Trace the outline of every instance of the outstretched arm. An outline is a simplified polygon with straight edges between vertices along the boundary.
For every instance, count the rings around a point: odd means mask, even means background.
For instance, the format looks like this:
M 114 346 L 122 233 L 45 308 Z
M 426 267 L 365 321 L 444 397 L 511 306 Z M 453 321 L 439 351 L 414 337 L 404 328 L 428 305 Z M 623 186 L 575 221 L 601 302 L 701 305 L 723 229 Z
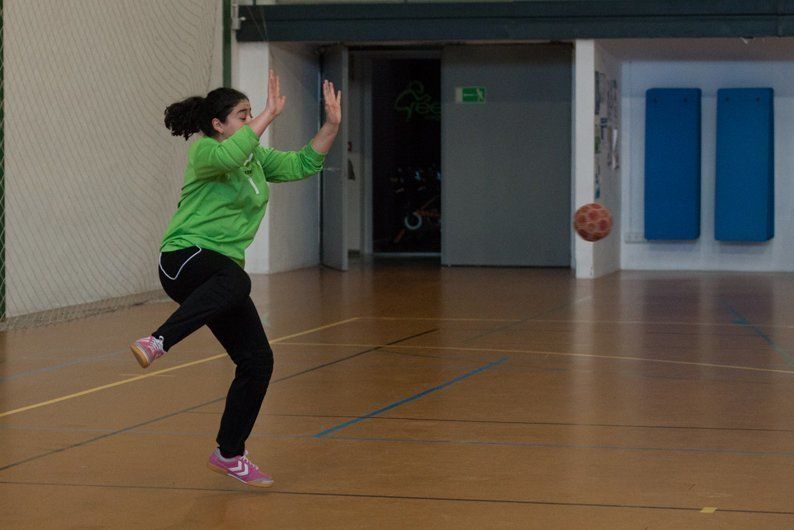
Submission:
M 198 142 L 192 150 L 191 162 L 198 178 L 208 178 L 234 170 L 242 166 L 250 156 L 259 146 L 259 138 L 267 128 L 283 110 L 286 98 L 280 94 L 280 83 L 279 79 L 271 68 L 268 78 L 268 95 L 265 109 L 248 123 L 248 127 L 242 127 L 229 137 L 220 142 Z
M 275 119 L 282 111 L 285 105 L 286 97 L 281 95 L 280 90 L 280 79 L 271 68 L 268 77 L 268 93 L 266 106 L 261 113 L 252 119 L 249 125 L 256 135 L 261 137 L 265 130 Z
M 323 80 L 323 95 L 326 118 L 325 122 L 316 135 L 311 141 L 311 146 L 317 153 L 324 154 L 329 151 L 338 132 L 342 117 L 341 110 L 341 91 L 335 92 L 333 83 L 327 80 Z
M 328 80 L 323 82 L 323 92 L 326 121 L 313 139 L 300 151 L 292 151 L 284 152 L 268 148 L 257 148 L 257 159 L 262 166 L 267 180 L 271 182 L 285 182 L 299 180 L 315 174 L 322 170 L 325 154 L 329 151 L 338 132 L 341 121 L 341 92 L 335 92 L 334 85 Z

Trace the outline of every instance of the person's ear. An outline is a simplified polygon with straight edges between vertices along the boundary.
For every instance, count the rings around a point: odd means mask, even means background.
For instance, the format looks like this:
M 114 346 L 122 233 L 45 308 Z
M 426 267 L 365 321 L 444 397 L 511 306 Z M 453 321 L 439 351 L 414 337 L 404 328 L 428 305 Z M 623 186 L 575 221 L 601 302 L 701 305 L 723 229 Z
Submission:
M 224 131 L 223 123 L 217 118 L 213 118 L 211 123 L 214 130 L 220 134 L 222 135 Z

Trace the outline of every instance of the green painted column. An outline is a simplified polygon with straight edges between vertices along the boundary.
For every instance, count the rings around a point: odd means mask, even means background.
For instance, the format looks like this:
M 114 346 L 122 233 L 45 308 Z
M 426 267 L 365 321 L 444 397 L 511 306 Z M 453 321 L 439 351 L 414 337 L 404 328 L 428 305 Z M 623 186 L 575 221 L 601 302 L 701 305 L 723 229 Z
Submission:
M 3 49 L 3 0 L 0 0 L 0 320 L 5 320 L 6 310 L 5 295 L 6 291 L 5 280 L 5 195 L 4 190 L 5 186 L 4 177 L 4 72 Z
M 231 67 L 232 23 L 232 9 L 231 0 L 223 0 L 222 10 L 223 9 L 222 19 L 223 23 L 223 87 L 231 87 Z

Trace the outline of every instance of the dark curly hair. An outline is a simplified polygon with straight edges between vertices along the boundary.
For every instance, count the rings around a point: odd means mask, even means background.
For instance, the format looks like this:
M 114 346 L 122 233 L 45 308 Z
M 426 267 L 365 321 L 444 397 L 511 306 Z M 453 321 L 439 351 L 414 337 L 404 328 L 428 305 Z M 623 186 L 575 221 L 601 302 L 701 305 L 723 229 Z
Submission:
M 236 90 L 229 88 L 218 88 L 208 93 L 206 97 L 194 96 L 172 104 L 165 109 L 164 116 L 164 124 L 171 132 L 173 136 L 183 136 L 186 140 L 196 132 L 201 132 L 207 136 L 213 136 L 216 132 L 212 127 L 212 119 L 217 118 L 224 123 L 233 108 L 240 102 L 248 99 L 246 95 Z

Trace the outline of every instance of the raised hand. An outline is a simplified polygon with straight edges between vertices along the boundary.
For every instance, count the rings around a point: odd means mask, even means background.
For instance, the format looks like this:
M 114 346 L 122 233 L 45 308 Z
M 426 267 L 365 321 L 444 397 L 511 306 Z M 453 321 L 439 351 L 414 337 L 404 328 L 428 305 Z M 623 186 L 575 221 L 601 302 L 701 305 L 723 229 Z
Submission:
M 273 118 L 277 117 L 282 111 L 285 105 L 286 97 L 281 95 L 280 90 L 280 81 L 278 76 L 274 73 L 273 69 L 270 69 L 268 79 L 268 93 L 266 106 L 264 112 Z
M 339 92 L 335 92 L 333 83 L 327 80 L 323 80 L 323 96 L 326 120 L 329 124 L 336 125 L 340 125 L 342 116 L 341 109 L 341 89 Z

